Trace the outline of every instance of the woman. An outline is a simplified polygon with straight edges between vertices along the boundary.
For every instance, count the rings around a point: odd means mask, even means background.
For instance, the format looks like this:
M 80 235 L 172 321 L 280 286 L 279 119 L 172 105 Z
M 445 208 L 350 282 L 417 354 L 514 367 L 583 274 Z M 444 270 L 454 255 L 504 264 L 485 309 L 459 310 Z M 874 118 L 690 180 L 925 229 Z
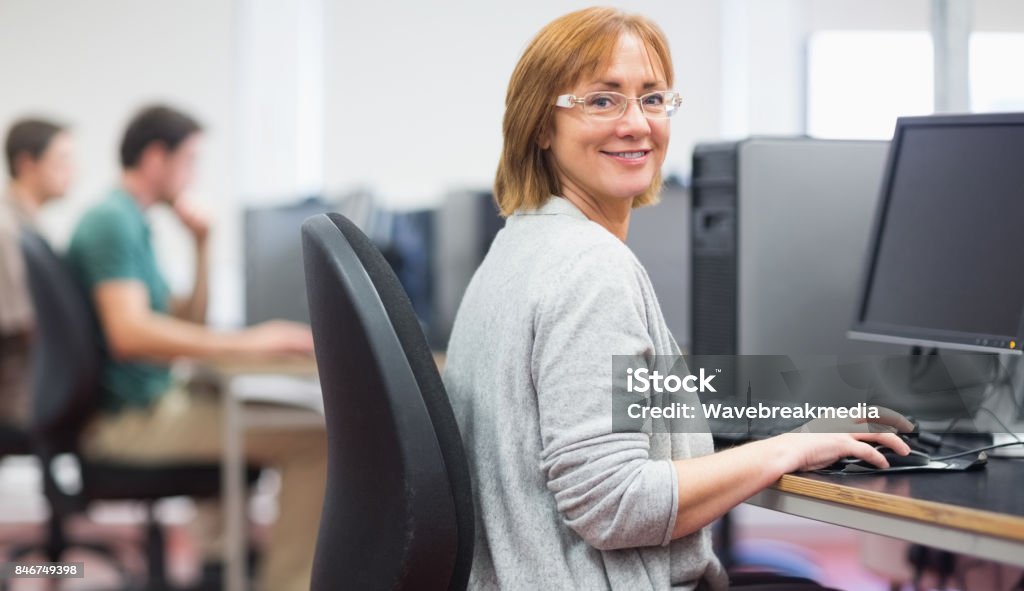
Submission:
M 467 289 L 456 320 L 448 351 L 445 381 L 467 447 L 478 517 L 471 587 L 513 589 L 724 589 L 729 583 L 712 551 L 708 524 L 787 472 L 823 467 L 844 456 L 857 456 L 884 466 L 885 460 L 868 442 L 882 443 L 907 454 L 906 445 L 891 433 L 789 434 L 713 454 L 711 434 L 611 432 L 611 355 L 678 355 L 646 273 L 625 244 L 631 209 L 655 201 L 670 133 L 668 119 L 681 102 L 672 90 L 673 68 L 663 33 L 647 19 L 600 7 L 567 14 L 546 26 L 526 49 L 509 82 L 503 127 L 504 143 L 494 194 L 507 221 Z

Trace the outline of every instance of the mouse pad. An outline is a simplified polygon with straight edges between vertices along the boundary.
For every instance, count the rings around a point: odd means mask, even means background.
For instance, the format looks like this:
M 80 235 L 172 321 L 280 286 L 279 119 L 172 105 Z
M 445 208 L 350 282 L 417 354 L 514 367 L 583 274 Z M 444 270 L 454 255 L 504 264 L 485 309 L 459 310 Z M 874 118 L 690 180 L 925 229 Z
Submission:
M 984 451 L 974 455 L 963 456 L 944 460 L 931 460 L 929 464 L 921 466 L 911 466 L 891 467 L 886 469 L 870 468 L 851 463 L 841 467 L 834 464 L 828 468 L 815 471 L 816 473 L 833 475 L 838 474 L 850 475 L 855 474 L 883 474 L 913 472 L 958 472 L 981 469 L 987 462 L 987 455 Z

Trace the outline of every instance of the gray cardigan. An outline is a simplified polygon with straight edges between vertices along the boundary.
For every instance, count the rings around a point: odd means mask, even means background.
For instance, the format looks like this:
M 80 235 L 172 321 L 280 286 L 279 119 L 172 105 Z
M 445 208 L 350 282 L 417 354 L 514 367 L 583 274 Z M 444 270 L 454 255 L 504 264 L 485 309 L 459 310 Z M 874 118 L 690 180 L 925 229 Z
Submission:
M 708 528 L 671 542 L 677 511 L 677 475 L 671 459 L 699 456 L 713 452 L 710 434 L 611 433 L 611 355 L 678 354 L 646 273 L 627 246 L 564 199 L 555 197 L 537 211 L 517 213 L 509 218 L 468 287 L 458 312 L 448 350 L 444 379 L 464 439 L 473 480 L 477 520 L 471 589 L 613 589 L 646 590 L 694 589 L 704 577 L 702 588 L 725 588 L 725 575 L 712 551 Z

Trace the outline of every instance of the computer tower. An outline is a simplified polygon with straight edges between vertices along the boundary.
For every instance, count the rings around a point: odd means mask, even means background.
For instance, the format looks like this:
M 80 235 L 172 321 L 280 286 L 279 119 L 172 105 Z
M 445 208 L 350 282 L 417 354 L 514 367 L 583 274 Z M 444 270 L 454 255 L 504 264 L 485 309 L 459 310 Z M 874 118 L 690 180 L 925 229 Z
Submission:
M 764 354 L 864 354 L 893 352 L 892 347 L 849 340 L 846 335 L 853 317 L 866 250 L 889 142 L 799 138 L 752 138 L 740 141 L 697 144 L 694 150 L 691 195 L 691 353 L 703 355 Z

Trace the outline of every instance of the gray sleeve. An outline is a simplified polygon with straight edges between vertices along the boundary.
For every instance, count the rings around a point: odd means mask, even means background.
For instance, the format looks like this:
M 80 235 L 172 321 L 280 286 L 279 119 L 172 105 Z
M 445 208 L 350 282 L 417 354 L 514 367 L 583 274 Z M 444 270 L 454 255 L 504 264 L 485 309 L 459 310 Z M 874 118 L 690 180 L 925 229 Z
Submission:
M 612 355 L 638 355 L 650 359 L 655 349 L 648 331 L 644 302 L 630 254 L 610 245 L 587 252 L 553 279 L 536 315 L 532 372 L 537 394 L 542 445 L 540 464 L 564 521 L 591 546 L 604 550 L 668 544 L 676 518 L 678 493 L 675 469 L 671 461 L 649 459 L 650 439 L 644 432 L 613 433 L 611 427 Z

